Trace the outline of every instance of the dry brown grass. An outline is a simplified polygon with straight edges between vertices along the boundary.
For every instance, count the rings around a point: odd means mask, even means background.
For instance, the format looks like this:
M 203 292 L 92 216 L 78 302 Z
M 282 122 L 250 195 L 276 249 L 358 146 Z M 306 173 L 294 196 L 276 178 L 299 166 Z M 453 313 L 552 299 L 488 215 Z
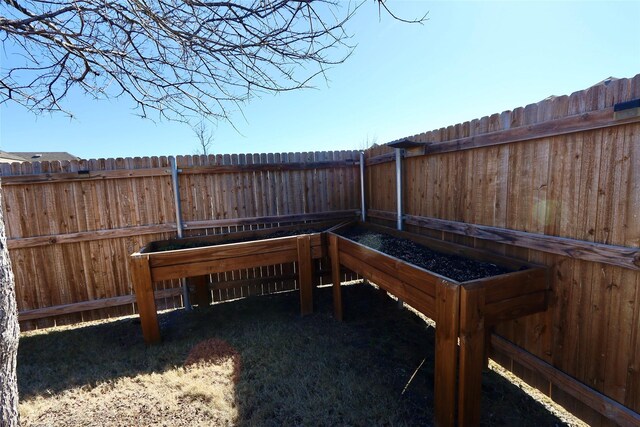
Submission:
M 239 353 L 235 348 L 225 341 L 217 338 L 212 338 L 199 343 L 191 349 L 185 361 L 185 366 L 189 366 L 198 364 L 202 365 L 213 364 L 219 364 L 228 361 L 232 366 L 231 379 L 234 385 L 238 382 L 241 368 L 241 357 Z
M 219 364 L 202 363 L 161 373 L 142 374 L 132 378 L 127 377 L 101 383 L 95 387 L 85 386 L 75 387 L 57 394 L 46 396 L 39 396 L 23 401 L 20 407 L 22 422 L 24 426 L 80 426 L 99 425 L 103 426 L 150 425 L 233 425 L 237 417 L 237 410 L 234 403 L 233 364 L 231 358 Z
M 409 310 L 398 310 L 394 301 L 384 298 L 367 286 L 348 286 L 344 293 L 346 320 L 342 323 L 332 320 L 330 289 L 319 289 L 315 297 L 316 314 L 303 318 L 298 316 L 298 295 L 294 293 L 236 301 L 189 313 L 178 310 L 160 315 L 164 341 L 161 345 L 147 348 L 142 343 L 139 322 L 131 318 L 72 328 L 61 328 L 24 334 L 19 353 L 19 383 L 22 400 L 20 407 L 23 425 L 156 425 L 160 426 L 215 425 L 277 426 L 284 425 L 316 425 L 321 426 L 432 425 L 434 328 Z M 549 426 L 571 424 L 571 419 L 555 416 L 547 408 L 494 372 L 483 377 L 482 424 L 494 426 Z

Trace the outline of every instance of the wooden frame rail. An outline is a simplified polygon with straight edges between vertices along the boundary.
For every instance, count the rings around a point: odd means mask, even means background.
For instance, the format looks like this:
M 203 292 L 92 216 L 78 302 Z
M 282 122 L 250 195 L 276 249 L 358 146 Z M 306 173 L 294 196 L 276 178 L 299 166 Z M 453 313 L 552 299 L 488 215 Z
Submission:
M 632 410 L 564 373 L 541 359 L 501 337 L 493 334 L 491 340 L 492 351 L 511 358 L 528 369 L 538 373 L 549 382 L 573 397 L 584 403 L 618 425 L 625 427 L 634 427 L 640 425 L 640 415 Z
M 7 244 L 10 250 L 50 245 L 126 237 L 176 231 L 176 223 L 158 224 L 128 227 L 114 229 L 90 231 L 53 235 L 8 239 Z M 344 211 L 333 211 L 287 215 L 239 218 L 199 221 L 186 221 L 183 226 L 187 230 L 192 230 L 219 227 L 267 224 L 336 219 L 343 219 L 358 216 L 359 210 L 346 210 Z
M 615 118 L 613 106 L 605 109 L 593 111 L 529 125 L 520 126 L 468 137 L 436 142 L 422 142 L 423 146 L 421 150 L 412 150 L 407 152 L 406 156 L 411 157 L 444 153 L 533 140 L 575 133 L 640 122 L 640 116 L 633 116 L 621 118 Z M 366 166 L 370 166 L 393 161 L 395 157 L 393 153 L 388 153 L 366 159 Z
M 306 234 L 288 237 L 272 238 L 235 243 L 224 243 L 224 239 L 237 238 L 257 238 L 266 236 L 279 229 L 273 228 L 215 236 L 180 239 L 174 239 L 168 242 L 155 242 L 130 256 L 130 268 L 145 342 L 151 345 L 161 340 L 154 295 L 153 282 L 187 277 L 196 288 L 197 302 L 207 304 L 205 289 L 208 282 L 205 278 L 210 274 L 295 262 L 298 262 L 298 275 L 302 316 L 313 312 L 312 280 L 313 274 L 313 260 L 326 256 L 321 233 Z M 201 244 L 206 242 L 218 245 L 154 252 L 156 248 L 172 244 L 196 241 Z M 298 228 L 308 227 L 310 224 L 299 224 Z
M 502 228 L 420 216 L 404 215 L 405 223 L 426 228 L 517 246 L 565 256 L 572 258 L 609 264 L 633 270 L 640 270 L 640 248 L 610 245 L 580 240 L 540 234 Z M 395 213 L 375 210 L 368 210 L 367 215 L 372 218 L 395 221 Z
M 456 424 L 456 410 L 458 426 L 478 426 L 480 421 L 481 376 L 485 358 L 487 333 L 490 327 L 500 322 L 547 310 L 548 271 L 544 268 L 498 256 L 490 253 L 379 226 L 364 224 L 369 229 L 414 241 L 441 252 L 452 253 L 475 259 L 492 262 L 510 269 L 511 273 L 461 283 L 411 264 L 350 240 L 332 232 L 328 237 L 333 274 L 334 312 L 336 318 L 342 319 L 343 313 L 339 272 L 342 265 L 396 296 L 436 322 L 435 399 L 435 420 L 437 426 L 452 426 Z
M 120 296 L 93 300 L 34 309 L 26 310 L 19 312 L 19 320 L 20 322 L 45 318 L 55 316 L 70 314 L 99 309 L 128 305 L 135 303 L 135 296 L 134 294 Z M 181 288 L 170 288 L 156 291 L 154 295 L 155 299 L 161 299 L 181 295 Z
M 1 177 L 3 186 L 59 182 L 66 182 L 148 177 L 163 176 L 171 177 L 171 167 L 158 167 L 156 168 L 104 170 L 80 170 L 76 172 L 48 172 L 36 174 L 20 175 L 9 175 Z M 306 162 L 272 163 L 240 164 L 203 166 L 183 166 L 178 169 L 180 174 L 217 174 L 268 171 L 294 171 L 318 169 L 327 169 L 355 167 L 359 165 L 359 159 L 347 160 Z

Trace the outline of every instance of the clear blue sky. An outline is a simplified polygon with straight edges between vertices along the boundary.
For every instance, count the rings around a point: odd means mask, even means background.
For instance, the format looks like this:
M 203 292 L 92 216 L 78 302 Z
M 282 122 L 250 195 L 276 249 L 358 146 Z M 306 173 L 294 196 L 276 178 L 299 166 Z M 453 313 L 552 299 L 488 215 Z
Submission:
M 632 77 L 640 72 L 640 1 L 576 2 L 459 2 L 401 1 L 389 0 L 387 4 L 403 17 L 416 17 L 428 9 L 430 20 L 423 26 L 401 24 L 384 15 L 379 22 L 377 9 L 372 0 L 366 3 L 348 27 L 358 45 L 352 58 L 328 72 L 329 82 L 316 80 L 316 89 L 256 98 L 233 118 L 237 131 L 227 123 L 219 123 L 215 132 L 214 153 L 282 152 L 363 148 L 365 141 L 376 139 L 380 143 L 537 102 L 551 95 L 562 95 L 586 88 L 608 77 Z M 16 105 L 1 106 L 0 149 L 7 151 L 67 151 L 84 158 L 192 154 L 198 146 L 191 128 L 183 124 L 166 122 L 156 123 L 135 117 L 128 99 L 98 102 L 82 97 L 69 100 L 67 107 L 77 115 L 72 121 L 62 115 L 37 117 Z

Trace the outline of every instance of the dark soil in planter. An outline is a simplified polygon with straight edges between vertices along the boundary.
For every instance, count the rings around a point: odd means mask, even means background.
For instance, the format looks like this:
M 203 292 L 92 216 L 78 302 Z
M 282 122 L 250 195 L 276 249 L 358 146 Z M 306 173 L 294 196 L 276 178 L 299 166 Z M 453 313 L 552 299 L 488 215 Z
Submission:
M 300 235 L 317 233 L 323 230 L 310 229 L 292 230 L 287 230 L 275 231 L 267 235 L 253 238 L 236 239 L 232 238 L 232 233 L 229 240 L 218 242 L 210 242 L 199 240 L 195 240 L 192 242 L 177 243 L 157 248 L 152 252 L 157 252 L 184 249 L 222 245 L 227 244 L 270 239 L 275 238 L 288 237 Z
M 512 271 L 488 262 L 469 259 L 459 256 L 438 252 L 410 240 L 372 231 L 362 227 L 354 227 L 338 232 L 342 236 L 366 246 L 441 275 L 462 282 L 504 274 Z

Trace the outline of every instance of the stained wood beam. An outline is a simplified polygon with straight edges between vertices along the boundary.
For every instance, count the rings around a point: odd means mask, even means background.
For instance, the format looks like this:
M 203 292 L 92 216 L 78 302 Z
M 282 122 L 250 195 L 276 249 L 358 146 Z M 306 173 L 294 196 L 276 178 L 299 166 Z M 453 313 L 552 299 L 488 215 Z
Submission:
M 80 302 L 26 310 L 19 312 L 19 320 L 20 322 L 50 317 L 70 314 L 99 309 L 128 305 L 135 303 L 135 295 L 124 295 L 122 296 L 112 297 Z M 179 288 L 172 288 L 168 289 L 158 290 L 154 292 L 154 298 L 157 300 L 181 295 L 183 289 Z
M 8 250 L 22 249 L 50 245 L 109 239 L 168 232 L 174 232 L 176 228 L 175 224 L 157 224 L 153 225 L 149 225 L 119 228 L 115 229 L 89 231 L 63 234 L 40 236 L 21 238 L 11 238 L 7 240 Z
M 110 179 L 139 178 L 137 177 L 171 176 L 171 168 L 165 168 L 126 169 L 116 170 L 97 171 L 93 170 L 82 170 L 75 172 L 48 173 L 8 176 L 2 176 L 2 186 L 11 185 L 42 184 L 57 182 L 92 181 Z
M 135 178 L 161 176 L 171 177 L 171 168 L 164 168 L 126 169 L 101 171 L 89 170 L 82 170 L 74 172 L 47 173 L 9 176 L 1 176 L 3 186 L 8 185 L 42 184 L 56 182 L 93 181 L 111 179 Z M 192 166 L 180 167 L 180 175 L 189 174 L 216 174 L 237 173 L 259 171 L 293 171 L 319 169 L 352 168 L 358 166 L 359 162 L 355 160 L 326 161 L 318 162 L 302 162 L 263 164 L 224 165 L 202 166 Z
M 468 286 L 460 286 L 460 333 L 459 356 L 458 415 L 458 427 L 480 426 L 481 407 L 480 403 L 483 364 L 484 360 L 485 331 L 484 310 L 486 290 L 482 283 Z
M 300 162 L 264 164 L 223 165 L 203 166 L 197 166 L 181 167 L 180 174 L 218 174 L 263 171 L 293 171 L 319 169 L 346 168 L 354 167 L 359 165 L 359 161 L 355 159 L 351 160 L 324 161 L 312 162 Z
M 604 244 L 574 239 L 539 234 L 502 228 L 420 216 L 405 215 L 405 223 L 412 225 L 492 241 L 565 256 L 586 261 L 599 262 L 634 270 L 640 270 L 640 248 Z M 368 215 L 373 218 L 377 218 L 391 221 L 395 220 L 394 213 L 374 210 L 369 209 Z
M 621 119 L 614 117 L 614 106 L 601 110 L 588 112 L 581 114 L 524 126 L 487 133 L 475 136 L 461 138 L 438 142 L 424 142 L 423 150 L 412 150 L 407 157 L 418 155 L 428 155 L 458 151 L 491 146 L 521 142 L 575 133 L 640 122 L 640 116 L 625 117 Z M 366 167 L 395 160 L 392 152 L 370 158 L 366 162 Z
M 49 245 L 118 238 L 177 231 L 175 223 L 169 223 L 119 228 L 115 229 L 90 231 L 53 235 L 18 238 L 8 238 L 7 243 L 9 249 L 19 249 Z M 303 221 L 354 217 L 358 214 L 358 210 L 347 210 L 345 211 L 335 211 L 304 214 L 240 218 L 200 221 L 189 221 L 185 223 L 187 230 L 218 227 L 248 225 L 271 223 Z
M 632 410 L 569 376 L 541 359 L 499 336 L 494 334 L 491 338 L 492 349 L 515 360 L 523 366 L 540 374 L 548 381 L 555 385 L 566 393 L 572 396 L 614 422 L 618 425 L 628 427 L 640 425 L 640 415 Z
M 154 295 L 153 282 L 151 276 L 151 270 L 149 264 L 148 256 L 139 256 L 137 257 L 130 257 L 130 268 L 131 278 L 134 285 L 136 301 L 138 308 L 144 339 L 147 344 L 155 344 L 160 342 L 161 338 Z
M 435 427 L 453 427 L 455 423 L 455 416 L 457 399 L 458 353 L 460 286 L 453 284 L 444 283 L 436 288 L 437 292 L 436 299 L 436 333 L 435 356 L 435 395 L 434 399 L 435 407 Z
M 309 235 L 297 236 L 297 252 L 299 275 L 298 285 L 300 293 L 300 297 L 301 315 L 304 316 L 313 313 L 313 286 L 312 282 L 313 278 L 313 264 L 311 250 L 311 243 Z
M 340 268 L 341 268 L 339 252 L 338 239 L 336 235 L 332 234 L 329 237 L 329 252 L 331 261 L 332 279 L 333 306 L 334 312 L 334 318 L 339 321 L 343 320 L 342 294 Z

